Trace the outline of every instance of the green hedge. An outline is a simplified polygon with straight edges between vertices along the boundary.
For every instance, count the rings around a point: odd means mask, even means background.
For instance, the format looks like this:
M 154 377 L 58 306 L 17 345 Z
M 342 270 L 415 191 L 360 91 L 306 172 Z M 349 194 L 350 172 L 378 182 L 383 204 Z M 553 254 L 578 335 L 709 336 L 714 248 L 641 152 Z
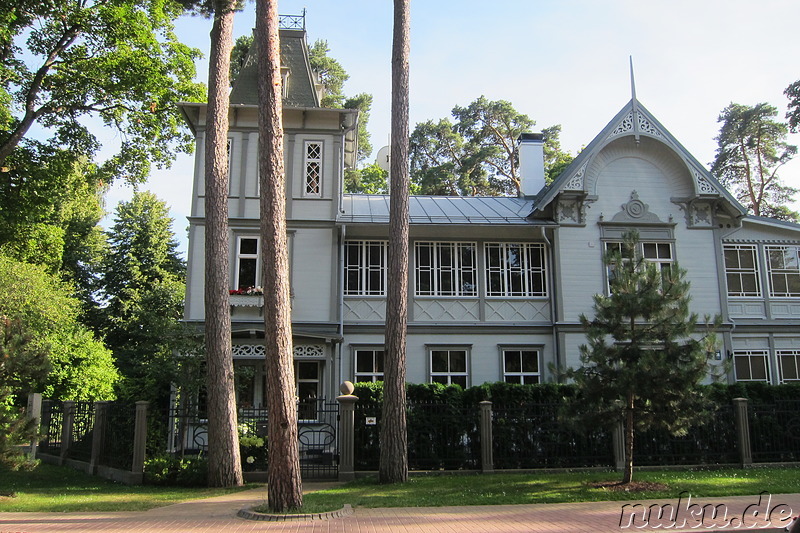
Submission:
M 609 466 L 612 460 L 610 432 L 605 428 L 577 428 L 564 418 L 560 408 L 578 392 L 573 385 L 555 384 L 520 385 L 497 382 L 463 389 L 457 385 L 411 384 L 407 385 L 409 456 L 409 468 L 414 469 L 479 469 L 480 435 L 478 430 L 479 402 L 492 401 L 493 415 L 495 468 L 519 468 Z M 750 400 L 749 409 L 751 433 L 758 441 L 753 443 L 754 459 L 767 461 L 800 459 L 800 437 L 793 439 L 787 427 L 800 426 L 800 384 L 772 385 L 762 383 L 707 384 L 702 388 L 714 407 L 714 415 L 682 438 L 651 431 L 640 435 L 638 450 L 640 464 L 708 464 L 736 462 L 735 424 L 731 407 L 732 399 L 742 397 Z M 357 383 L 353 394 L 360 398 L 356 405 L 356 469 L 376 470 L 379 458 L 379 432 L 383 391 L 381 383 Z M 366 425 L 365 417 L 375 417 L 377 425 Z M 776 405 L 782 408 L 774 415 L 769 413 Z

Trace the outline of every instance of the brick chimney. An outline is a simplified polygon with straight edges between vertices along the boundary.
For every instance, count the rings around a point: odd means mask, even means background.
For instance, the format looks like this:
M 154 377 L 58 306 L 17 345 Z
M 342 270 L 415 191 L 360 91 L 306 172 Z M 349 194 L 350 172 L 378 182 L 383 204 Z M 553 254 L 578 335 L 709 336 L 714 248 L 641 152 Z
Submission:
M 543 134 L 539 133 L 522 133 L 518 138 L 519 172 L 521 180 L 521 184 L 520 197 L 529 197 L 536 196 L 545 185 L 544 160 L 544 145 Z

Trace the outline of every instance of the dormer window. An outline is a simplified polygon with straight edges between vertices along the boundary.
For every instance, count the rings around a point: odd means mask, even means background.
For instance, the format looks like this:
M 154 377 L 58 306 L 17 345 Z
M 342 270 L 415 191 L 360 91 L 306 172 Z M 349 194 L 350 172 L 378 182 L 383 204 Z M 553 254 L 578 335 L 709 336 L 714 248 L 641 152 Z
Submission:
M 289 94 L 288 87 L 289 83 L 290 71 L 288 67 L 281 67 L 282 87 L 282 95 L 284 99 L 288 98 L 288 92 Z
M 304 190 L 304 196 L 309 197 L 322 197 L 322 154 L 323 144 L 319 141 L 306 141 L 304 144 L 304 177 L 305 181 Z

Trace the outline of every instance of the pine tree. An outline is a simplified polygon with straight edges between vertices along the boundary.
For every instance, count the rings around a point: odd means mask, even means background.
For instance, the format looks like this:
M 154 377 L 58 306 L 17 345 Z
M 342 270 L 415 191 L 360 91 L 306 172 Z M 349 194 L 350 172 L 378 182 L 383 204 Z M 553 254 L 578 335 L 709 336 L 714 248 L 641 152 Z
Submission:
M 280 53 L 279 20 L 276 0 L 258 0 L 256 6 L 256 40 L 258 63 L 260 208 L 261 218 L 260 231 L 263 247 L 261 254 L 264 295 L 264 311 L 268 424 L 268 505 L 274 512 L 283 512 L 302 507 L 302 482 L 300 474 L 296 393 L 293 357 L 288 251 L 285 208 L 286 204 L 285 181 L 282 85 Z
M 610 292 L 608 296 L 600 294 L 594 296 L 594 320 L 581 315 L 580 319 L 586 333 L 588 344 L 581 346 L 581 368 L 569 370 L 566 375 L 576 383 L 580 395 L 570 404 L 573 412 L 585 425 L 606 425 L 623 420 L 625 431 L 625 466 L 623 484 L 632 482 L 634 439 L 636 431 L 659 428 L 677 435 L 684 434 L 706 407 L 699 385 L 706 376 L 708 368 L 708 354 L 715 341 L 712 333 L 701 339 L 692 337 L 699 317 L 689 311 L 689 282 L 685 280 L 685 272 L 674 263 L 660 270 L 643 257 L 637 231 L 624 234 L 622 246 L 607 253 L 605 260 L 608 267 Z
M 392 63 L 391 145 L 390 180 L 390 225 L 388 275 L 390 281 L 387 292 L 387 306 L 385 334 L 385 363 L 384 398 L 380 436 L 380 454 L 379 477 L 381 483 L 407 482 L 408 473 L 405 382 L 406 370 L 407 291 L 408 284 L 409 198 L 408 152 L 409 142 L 408 124 L 409 100 L 410 0 L 395 0 Z

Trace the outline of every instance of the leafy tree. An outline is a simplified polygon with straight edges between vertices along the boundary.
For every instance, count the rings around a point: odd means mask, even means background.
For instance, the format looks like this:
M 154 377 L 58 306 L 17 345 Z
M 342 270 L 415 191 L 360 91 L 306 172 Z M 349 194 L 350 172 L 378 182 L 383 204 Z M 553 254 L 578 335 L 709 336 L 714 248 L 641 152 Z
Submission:
M 36 435 L 38 429 L 36 421 L 27 419 L 23 410 L 19 408 L 15 399 L 35 391 L 34 385 L 45 381 L 49 368 L 46 351 L 41 347 L 33 344 L 31 335 L 27 332 L 20 320 L 12 320 L 4 316 L 0 316 L 0 469 L 16 470 L 34 466 L 17 447 L 26 444 Z
M 104 246 L 104 238 L 99 222 L 103 215 L 100 195 L 106 187 L 97 179 L 96 166 L 88 162 L 87 158 L 66 150 L 56 149 L 44 143 L 31 142 L 27 146 L 16 149 L 9 157 L 10 165 L 7 172 L 0 172 L 0 251 L 18 260 L 41 265 L 75 286 L 76 295 L 84 302 L 85 312 L 94 307 L 95 275 Z
M 182 11 L 178 3 L 168 0 L 56 0 L 49 2 L 18 0 L 4 5 L 0 12 L 0 107 L 0 164 L 8 166 L 8 157 L 25 139 L 34 123 L 53 130 L 52 144 L 92 158 L 101 143 L 82 122 L 83 117 L 92 116 L 121 132 L 121 147 L 100 168 L 107 181 L 116 176 L 124 176 L 132 182 L 142 181 L 148 173 L 152 162 L 159 166 L 169 165 L 177 151 L 189 152 L 192 148 L 192 138 L 184 128 L 176 103 L 201 98 L 200 85 L 194 82 L 194 61 L 200 53 L 178 42 L 173 32 L 173 21 Z
M 277 2 L 273 0 L 256 0 L 256 43 L 258 47 L 259 155 L 261 234 L 261 257 L 264 298 L 265 365 L 267 385 L 266 403 L 268 412 L 268 505 L 273 511 L 282 512 L 301 507 L 303 499 L 299 457 L 297 414 L 292 341 L 291 300 L 289 292 L 289 271 L 286 214 L 282 85 Z
M 106 400 L 114 398 L 114 386 L 119 377 L 110 351 L 79 321 L 80 301 L 71 296 L 72 288 L 40 266 L 22 262 L 0 255 L 0 314 L 12 320 L 20 320 L 25 326 L 26 334 L 31 336 L 30 348 L 45 351 L 52 367 L 46 381 L 36 386 L 46 397 L 64 400 Z
M 800 122 L 800 79 L 787 87 L 784 91 L 784 93 L 789 100 L 786 116 L 791 133 L 797 133 Z
M 308 50 L 309 56 L 309 60 L 312 70 L 317 73 L 318 79 L 325 89 L 325 94 L 320 103 L 322 107 L 338 108 L 342 108 L 345 98 L 343 92 L 344 83 L 349 79 L 349 75 L 338 61 L 327 54 L 331 51 L 326 40 L 317 40 Z
M 359 169 L 346 169 L 345 174 L 345 190 L 350 193 L 361 194 L 388 194 L 388 172 L 380 167 L 376 162 Z
M 346 109 L 357 109 L 359 112 L 358 131 L 357 135 L 358 143 L 357 162 L 362 162 L 371 155 L 373 149 L 367 127 L 369 120 L 371 107 L 373 100 L 372 95 L 365 93 L 360 93 L 356 95 L 345 99 L 343 106 Z
M 174 356 L 182 330 L 179 323 L 183 313 L 185 266 L 177 251 L 178 244 L 172 229 L 167 205 L 151 193 L 137 191 L 129 202 L 120 202 L 115 211 L 114 224 L 108 233 L 109 249 L 103 261 L 102 295 L 105 305 L 101 310 L 101 330 L 105 333 L 106 345 L 113 351 L 122 379 L 118 388 L 120 397 L 130 401 L 148 400 L 155 406 L 167 408 L 171 383 L 176 379 L 177 363 Z
M 387 277 L 390 281 L 387 287 L 387 298 L 385 328 L 384 398 L 380 439 L 379 480 L 382 484 L 404 482 L 408 480 L 408 454 L 406 408 L 406 346 L 408 311 L 409 207 L 409 174 L 408 170 L 409 138 L 409 73 L 410 37 L 410 0 L 394 0 L 392 64 L 390 195 L 390 211 Z
M 491 101 L 482 96 L 465 107 L 457 106 L 451 111 L 455 122 L 445 118 L 437 122 L 429 121 L 418 124 L 411 136 L 410 154 L 412 180 L 421 194 L 454 195 L 519 195 L 521 182 L 518 170 L 517 138 L 519 134 L 531 130 L 536 123 L 526 115 L 517 112 L 508 101 Z M 545 169 L 551 181 L 573 158 L 561 150 L 559 139 L 561 127 L 557 125 L 542 130 L 545 141 Z
M 788 130 L 786 124 L 773 120 L 777 115 L 777 108 L 763 102 L 753 106 L 732 103 L 721 112 L 718 121 L 723 124 L 717 137 L 718 147 L 711 171 L 720 179 L 721 183 L 730 189 L 739 201 L 755 215 L 793 221 L 798 220 L 798 214 L 787 207 L 797 193 L 797 189 L 784 185 L 778 175 L 779 169 L 796 155 L 798 147 L 785 143 Z
M 609 269 L 610 295 L 594 295 L 594 318 L 580 317 L 589 344 L 581 346 L 581 368 L 568 370 L 567 377 L 573 379 L 579 391 L 578 397 L 572 404 L 575 413 L 585 425 L 608 425 L 623 420 L 625 429 L 625 466 L 623 483 L 632 482 L 634 459 L 633 454 L 635 432 L 652 428 L 661 428 L 677 435 L 685 433 L 703 411 L 704 403 L 699 385 L 706 375 L 708 366 L 708 354 L 715 342 L 713 334 L 699 340 L 692 337 L 698 316 L 689 312 L 689 284 L 685 279 L 685 271 L 674 264 L 668 269 L 659 270 L 643 258 L 636 231 L 624 235 L 624 242 L 619 250 L 609 252 L 604 259 Z
M 491 195 L 492 191 L 485 170 L 478 159 L 468 152 L 464 138 L 449 119 L 443 119 L 438 122 L 428 121 L 418 124 L 410 136 L 411 172 L 414 182 L 422 194 L 458 196 Z
M 235 81 L 238 77 L 245 63 L 249 51 L 253 44 L 254 40 L 252 33 L 250 34 L 242 35 L 236 40 L 231 51 L 231 55 L 229 75 L 229 83 L 232 87 Z

